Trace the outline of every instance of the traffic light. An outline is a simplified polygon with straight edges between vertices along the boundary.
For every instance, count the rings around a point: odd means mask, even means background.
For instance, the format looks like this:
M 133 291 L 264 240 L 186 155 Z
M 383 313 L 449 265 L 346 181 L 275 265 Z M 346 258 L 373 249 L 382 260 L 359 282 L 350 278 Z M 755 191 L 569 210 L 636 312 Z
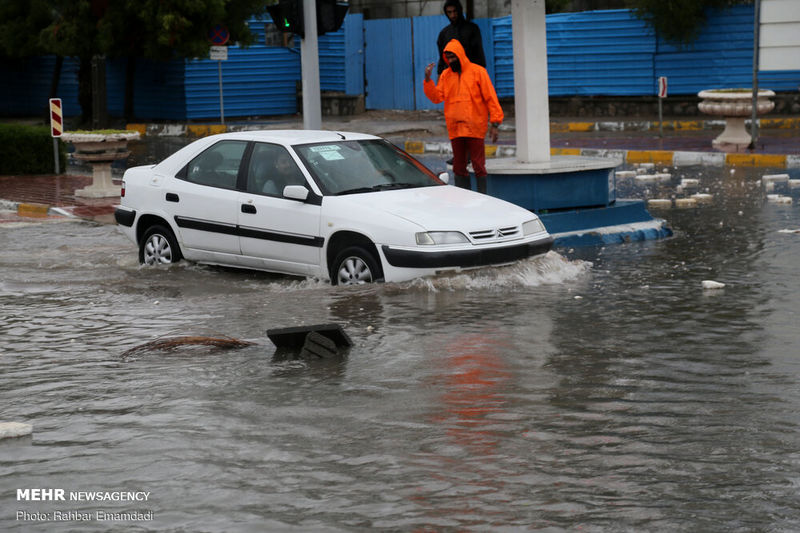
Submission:
M 303 13 L 303 0 L 281 0 L 276 4 L 266 8 L 279 31 L 293 33 L 305 37 Z M 317 22 L 317 34 L 322 35 L 326 33 L 337 31 L 341 26 L 349 7 L 347 2 L 332 0 L 316 0 Z
M 302 0 L 280 0 L 277 4 L 266 7 L 269 13 L 278 30 L 287 33 L 294 33 L 304 38 L 304 26 Z
M 335 0 L 316 0 L 317 17 L 318 35 L 322 35 L 325 33 L 338 31 L 343 22 L 349 7 L 348 3 Z

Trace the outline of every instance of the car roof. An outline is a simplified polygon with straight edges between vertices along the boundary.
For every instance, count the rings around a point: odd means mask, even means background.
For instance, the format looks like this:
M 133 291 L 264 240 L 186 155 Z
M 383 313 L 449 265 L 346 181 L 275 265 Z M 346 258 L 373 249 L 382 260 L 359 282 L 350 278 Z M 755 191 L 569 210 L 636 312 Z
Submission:
M 287 146 L 325 142 L 335 142 L 347 140 L 375 140 L 381 138 L 373 135 L 351 132 L 337 132 L 321 130 L 301 130 L 255 130 L 230 132 L 204 137 L 193 142 L 170 155 L 154 167 L 154 171 L 169 174 L 175 174 L 190 159 L 213 144 L 223 140 L 231 140 L 265 142 L 280 144 Z
M 220 140 L 224 139 L 247 140 L 285 144 L 289 145 L 348 140 L 378 139 L 379 137 L 372 135 L 354 132 L 344 132 L 321 130 L 262 130 L 240 131 L 221 134 L 213 136 Z

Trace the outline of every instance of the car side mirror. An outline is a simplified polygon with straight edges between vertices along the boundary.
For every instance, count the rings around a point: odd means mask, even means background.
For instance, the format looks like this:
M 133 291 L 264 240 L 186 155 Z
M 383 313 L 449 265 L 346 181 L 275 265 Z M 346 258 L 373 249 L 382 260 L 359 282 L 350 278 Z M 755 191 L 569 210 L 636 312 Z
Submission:
M 439 174 L 438 177 L 443 183 L 448 184 L 449 182 L 449 173 L 445 171 Z
M 308 197 L 309 191 L 305 186 L 299 185 L 288 185 L 284 187 L 283 196 L 286 198 L 302 201 L 305 201 Z

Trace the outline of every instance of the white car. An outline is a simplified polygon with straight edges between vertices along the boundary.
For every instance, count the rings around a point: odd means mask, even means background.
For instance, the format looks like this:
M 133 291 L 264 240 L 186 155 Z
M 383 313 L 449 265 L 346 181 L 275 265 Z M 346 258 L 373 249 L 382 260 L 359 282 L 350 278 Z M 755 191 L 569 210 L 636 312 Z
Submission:
M 520 207 L 492 197 L 447 185 L 447 172 L 437 176 L 412 157 L 382 138 L 360 133 L 298 130 L 276 130 L 227 133 L 202 138 L 177 151 L 157 165 L 130 167 L 123 176 L 121 204 L 116 208 L 115 218 L 123 232 L 139 247 L 139 261 L 146 264 L 174 263 L 182 258 L 196 262 L 262 270 L 329 280 L 334 284 L 351 284 L 378 281 L 397 282 L 448 271 L 509 263 L 548 251 L 553 239 L 535 214 Z

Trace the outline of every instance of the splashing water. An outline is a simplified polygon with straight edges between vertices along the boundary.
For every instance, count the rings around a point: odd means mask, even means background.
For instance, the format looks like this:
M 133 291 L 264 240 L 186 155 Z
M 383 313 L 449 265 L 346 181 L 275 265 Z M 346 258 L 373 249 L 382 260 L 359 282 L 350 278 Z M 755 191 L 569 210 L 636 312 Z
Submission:
M 408 287 L 415 288 L 421 288 L 434 292 L 441 290 L 471 290 L 502 289 L 518 287 L 534 287 L 547 284 L 557 284 L 576 279 L 591 270 L 592 263 L 580 260 L 569 260 L 556 252 L 550 250 L 547 254 L 523 260 L 507 266 L 483 268 L 442 275 L 437 277 L 416 279 L 407 283 Z

